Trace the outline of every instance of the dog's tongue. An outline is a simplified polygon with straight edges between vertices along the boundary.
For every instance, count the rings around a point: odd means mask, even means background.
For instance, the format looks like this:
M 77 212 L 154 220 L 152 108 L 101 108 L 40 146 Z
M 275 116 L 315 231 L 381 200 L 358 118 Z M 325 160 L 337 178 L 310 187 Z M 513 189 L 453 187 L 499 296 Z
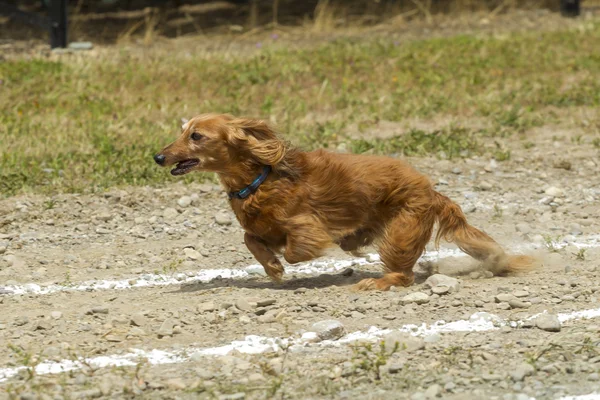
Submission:
M 199 163 L 199 159 L 188 159 L 190 160 L 186 160 L 179 162 L 173 170 L 171 170 L 171 174 L 176 176 L 185 174 L 189 169 L 193 167 Z

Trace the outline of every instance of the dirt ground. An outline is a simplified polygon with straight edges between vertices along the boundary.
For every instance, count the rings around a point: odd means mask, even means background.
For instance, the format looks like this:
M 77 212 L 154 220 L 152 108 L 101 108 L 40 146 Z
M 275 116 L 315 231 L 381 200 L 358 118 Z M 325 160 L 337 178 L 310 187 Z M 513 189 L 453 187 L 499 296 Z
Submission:
M 163 188 L 126 188 L 98 195 L 17 196 L 0 201 L 0 342 L 8 344 L 0 348 L 0 398 L 209 398 L 230 399 L 255 398 L 457 398 L 549 399 L 594 393 L 600 388 L 600 322 L 586 317 L 600 316 L 600 241 L 598 216 L 600 195 L 598 151 L 577 129 L 545 126 L 527 134 L 528 145 L 514 138 L 501 143 L 511 150 L 511 159 L 501 163 L 482 158 L 449 161 L 423 157 L 408 160 L 435 182 L 437 189 L 460 204 L 473 224 L 491 234 L 511 252 L 533 254 L 543 260 L 543 268 L 520 277 L 492 277 L 469 269 L 477 264 L 453 251 L 456 247 L 447 243 L 439 253 L 433 251 L 416 267 L 423 278 L 434 269 L 457 278 L 461 287 L 430 289 L 421 283 L 387 292 L 352 292 L 349 285 L 382 270 L 374 256 L 354 260 L 339 250 L 304 268 L 289 268 L 283 284 L 272 283 L 263 275 L 243 243 L 243 232 L 228 208 L 227 196 L 216 185 L 199 183 L 187 186 L 175 182 Z M 479 317 L 497 322 L 479 331 L 451 329 L 447 332 L 411 328 L 414 335 L 398 332 L 407 326 L 467 320 L 480 311 Z M 110 362 L 142 349 L 150 362 L 136 361 L 125 367 Z M 548 323 L 527 319 L 544 312 L 557 316 Z M 71 364 L 72 371 L 47 374 L 54 360 L 58 369 Z M 229 354 L 214 349 L 244 340 Z M 387 337 L 387 351 L 367 345 Z M 351 344 L 344 335 L 361 331 L 360 340 Z M 163 359 L 154 349 L 178 355 Z M 396 353 L 390 345 L 392 339 L 402 344 Z M 377 329 L 391 329 L 392 333 L 376 334 Z M 404 297 L 419 292 L 415 299 Z

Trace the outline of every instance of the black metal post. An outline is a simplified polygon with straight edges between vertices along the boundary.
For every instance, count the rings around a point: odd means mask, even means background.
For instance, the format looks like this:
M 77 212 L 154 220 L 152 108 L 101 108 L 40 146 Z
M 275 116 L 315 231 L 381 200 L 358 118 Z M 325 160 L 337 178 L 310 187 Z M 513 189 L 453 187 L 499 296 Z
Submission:
M 560 0 L 561 2 L 560 7 L 562 16 L 572 17 L 575 17 L 580 15 L 581 11 L 580 0 Z
M 50 0 L 50 8 L 49 12 L 50 20 L 50 36 L 51 48 L 56 48 L 58 47 L 67 48 L 67 0 Z

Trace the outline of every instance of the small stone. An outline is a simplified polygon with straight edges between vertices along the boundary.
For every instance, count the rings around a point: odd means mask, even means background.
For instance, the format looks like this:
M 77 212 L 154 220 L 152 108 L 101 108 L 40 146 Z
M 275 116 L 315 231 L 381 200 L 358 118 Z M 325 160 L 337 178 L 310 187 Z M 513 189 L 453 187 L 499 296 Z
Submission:
M 202 256 L 197 250 L 190 248 L 185 248 L 184 251 L 185 256 L 190 260 L 197 260 L 201 258 L 202 258 Z
M 433 294 L 442 295 L 447 294 L 450 292 L 450 288 L 447 286 L 436 286 L 431 289 Z
M 462 173 L 462 170 L 460 168 L 456 167 L 452 169 L 452 173 L 458 175 Z
M 104 306 L 96 306 L 89 310 L 89 311 L 85 313 L 89 315 L 94 314 L 108 314 L 109 312 L 109 311 L 108 307 Z
M 146 335 L 146 332 L 142 329 L 138 327 L 134 327 L 130 329 L 128 333 L 131 336 L 137 336 L 137 337 Z
M 276 299 L 263 299 L 265 300 L 260 300 L 257 302 L 257 306 L 260 307 L 266 307 L 272 305 L 276 303 Z
M 167 336 L 173 336 L 174 332 L 173 330 L 175 325 L 175 321 L 173 319 L 169 318 L 168 317 L 161 325 L 157 333 L 157 334 L 159 338 Z
M 435 343 L 440 341 L 441 340 L 441 336 L 439 335 L 440 334 L 434 333 L 424 337 L 424 342 L 427 343 Z
M 596 373 L 591 373 L 593 374 L 588 375 L 587 380 L 589 381 L 593 381 L 595 382 L 600 380 L 600 374 Z
M 518 298 L 527 297 L 530 295 L 528 291 L 524 290 L 518 290 L 513 292 L 513 295 Z
M 530 302 L 526 302 L 518 299 L 512 299 L 507 303 L 509 304 L 511 308 L 528 308 L 532 305 L 531 304 Z
M 239 393 L 230 394 L 219 395 L 218 400 L 242 400 L 246 398 L 246 394 L 242 392 L 237 392 Z
M 62 316 L 62 312 L 58 311 L 52 311 L 51 314 L 51 318 L 55 319 L 56 320 L 60 319 Z
M 512 308 L 508 302 L 500 302 L 502 303 L 497 303 L 496 308 L 497 308 L 501 310 L 508 310 Z
M 321 340 L 336 340 L 340 338 L 345 335 L 346 331 L 344 325 L 340 322 L 336 320 L 326 320 L 315 323 L 311 326 L 311 331 L 316 333 Z
M 207 302 L 203 303 L 202 303 L 197 306 L 197 310 L 199 314 L 200 313 L 212 312 L 218 309 L 214 302 L 210 301 Z
M 552 187 L 547 188 L 544 193 L 549 196 L 560 197 L 564 195 L 564 190 L 560 188 L 552 186 Z
M 561 324 L 557 316 L 552 314 L 540 314 L 535 320 L 536 325 L 539 329 L 544 330 L 550 332 L 559 332 L 561 329 Z
M 175 218 L 179 215 L 178 211 L 174 208 L 166 208 L 163 212 L 163 218 L 168 221 L 169 220 L 171 220 Z
M 412 303 L 420 304 L 424 304 L 429 302 L 429 297 L 427 294 L 420 292 L 415 292 L 407 295 L 400 299 L 400 304 L 404 305 Z
M 486 181 L 481 181 L 478 187 L 483 191 L 487 191 L 492 190 L 493 186 L 492 184 Z
M 495 296 L 495 302 L 498 303 L 508 303 L 509 301 L 514 299 L 514 296 L 511 294 L 506 293 L 502 293 Z
M 461 287 L 458 279 L 446 275 L 440 274 L 434 274 L 429 277 L 424 283 L 424 287 L 432 289 L 436 287 L 447 287 L 449 293 L 455 293 L 459 291 Z
M 192 202 L 192 200 L 190 196 L 183 196 L 179 199 L 178 199 L 177 203 L 180 207 L 185 208 L 190 206 Z
M 240 298 L 236 300 L 235 305 L 240 311 L 251 311 L 253 307 L 252 306 L 247 300 L 243 298 Z
M 518 382 L 523 381 L 525 377 L 530 376 L 535 372 L 535 368 L 530 364 L 526 363 L 523 363 L 511 372 L 510 373 L 511 378 L 516 382 Z
M 90 389 L 77 392 L 73 393 L 73 398 L 76 399 L 89 399 L 98 398 L 102 396 L 102 391 L 98 388 L 92 388 L 94 389 Z
M 143 314 L 139 313 L 132 315 L 130 319 L 130 324 L 134 326 L 139 326 L 137 327 L 143 326 L 145 322 L 145 318 Z
M 440 385 L 436 384 L 432 384 L 434 385 L 429 386 L 425 392 L 425 395 L 426 399 L 434 399 L 441 396 L 442 389 Z
M 232 224 L 232 219 L 230 215 L 226 212 L 220 212 L 215 215 L 215 221 L 218 225 L 227 226 Z

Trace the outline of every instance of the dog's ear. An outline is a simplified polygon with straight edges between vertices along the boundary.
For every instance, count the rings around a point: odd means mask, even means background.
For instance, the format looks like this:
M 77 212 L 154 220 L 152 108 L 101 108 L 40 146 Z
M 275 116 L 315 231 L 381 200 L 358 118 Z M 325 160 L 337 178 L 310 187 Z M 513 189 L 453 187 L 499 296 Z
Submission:
M 274 166 L 281 162 L 284 158 L 287 149 L 284 142 L 278 138 L 276 134 L 273 130 L 265 121 L 252 119 L 239 118 L 229 121 L 230 131 L 228 135 L 228 141 L 233 147 L 248 151 L 250 155 L 262 164 Z

